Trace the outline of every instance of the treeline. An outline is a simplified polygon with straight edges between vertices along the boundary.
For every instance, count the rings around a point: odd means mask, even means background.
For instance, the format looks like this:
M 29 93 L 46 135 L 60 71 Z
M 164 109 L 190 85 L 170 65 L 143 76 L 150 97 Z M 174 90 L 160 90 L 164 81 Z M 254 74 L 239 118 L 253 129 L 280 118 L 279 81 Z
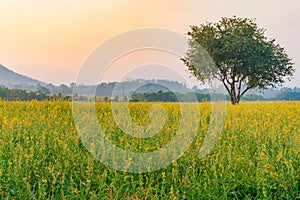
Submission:
M 201 102 L 205 101 L 209 101 L 212 99 L 211 98 L 210 94 L 206 94 L 194 93 L 190 92 L 185 94 L 178 93 L 174 93 L 170 91 L 166 92 L 160 91 L 156 92 L 150 93 L 133 93 L 130 99 L 131 102 L 193 102 L 197 101 Z
M 300 100 L 300 92 L 295 92 L 289 91 L 291 92 L 283 92 L 277 95 L 273 98 L 270 98 L 270 100 Z
M 134 92 L 130 97 L 120 98 L 117 96 L 113 97 L 103 96 L 98 96 L 94 98 L 100 101 L 116 101 L 114 102 L 123 101 L 127 101 L 128 98 L 132 102 L 197 102 L 214 101 L 217 99 L 230 100 L 229 96 L 224 94 L 214 94 L 193 92 L 189 92 L 185 94 L 170 92 L 172 91 L 157 91 L 159 92 L 144 93 Z M 9 89 L 5 87 L 0 87 L 0 98 L 3 100 L 15 101 L 18 100 L 22 101 L 37 100 L 64 100 L 71 101 L 73 97 L 61 93 L 55 94 L 46 94 L 41 91 L 36 91 L 36 92 L 19 89 Z M 247 101 L 275 101 L 279 100 L 284 101 L 296 101 L 300 100 L 300 92 L 288 91 L 287 92 L 283 92 L 276 95 L 274 97 L 266 98 L 260 95 L 254 94 L 249 94 L 242 97 L 242 100 Z M 82 101 L 93 100 L 93 98 L 89 98 L 83 95 L 81 96 L 76 96 L 76 100 Z
M 191 89 L 188 89 L 185 84 L 176 81 L 164 80 L 154 80 L 135 79 L 127 81 L 117 82 L 101 83 L 96 86 L 78 85 L 76 87 L 76 94 L 81 95 L 88 95 L 93 94 L 96 90 L 96 96 L 104 97 L 117 96 L 130 96 L 133 90 L 139 93 L 143 93 L 156 92 L 161 91 L 166 92 L 170 90 L 180 93 L 184 94 L 191 91 Z M 70 88 L 74 88 L 74 84 L 71 84 Z
M 131 102 L 196 102 L 215 101 L 220 99 L 229 101 L 230 99 L 229 95 L 221 94 L 210 94 L 192 93 L 192 92 L 184 94 L 170 92 L 170 91 L 166 92 L 158 91 L 160 92 L 146 93 L 133 93 L 130 99 Z M 278 94 L 274 97 L 269 98 L 265 98 L 261 95 L 257 95 L 249 94 L 242 97 L 242 100 L 247 101 L 275 101 L 279 100 L 290 101 L 296 101 L 300 100 L 300 92 L 286 92 Z
M 40 91 L 32 92 L 34 91 L 28 91 L 21 89 L 9 89 L 5 87 L 0 87 L 0 97 L 2 100 L 15 101 L 19 100 L 21 101 L 40 100 L 38 101 L 47 100 L 70 100 L 72 99 L 71 96 L 67 96 L 60 93 L 58 94 L 54 94 L 52 95 L 46 94 Z

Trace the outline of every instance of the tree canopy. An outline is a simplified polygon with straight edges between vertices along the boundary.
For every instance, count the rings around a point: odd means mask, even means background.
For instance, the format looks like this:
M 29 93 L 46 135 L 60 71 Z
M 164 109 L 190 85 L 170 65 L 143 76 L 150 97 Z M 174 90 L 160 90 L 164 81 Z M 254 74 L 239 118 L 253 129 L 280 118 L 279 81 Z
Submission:
M 285 76 L 289 81 L 294 72 L 293 63 L 283 47 L 276 43 L 275 39 L 268 39 L 265 35 L 265 29 L 259 28 L 253 19 L 245 18 L 239 18 L 235 16 L 231 18 L 222 18 L 218 23 L 206 23 L 199 26 L 190 26 L 191 30 L 186 34 L 190 36 L 189 45 L 189 49 L 185 56 L 182 60 L 188 68 L 191 73 L 203 83 L 212 79 L 217 79 L 223 83 L 230 97 L 232 104 L 238 104 L 241 98 L 248 90 L 253 88 L 264 89 L 268 87 L 276 87 L 281 86 L 284 82 Z

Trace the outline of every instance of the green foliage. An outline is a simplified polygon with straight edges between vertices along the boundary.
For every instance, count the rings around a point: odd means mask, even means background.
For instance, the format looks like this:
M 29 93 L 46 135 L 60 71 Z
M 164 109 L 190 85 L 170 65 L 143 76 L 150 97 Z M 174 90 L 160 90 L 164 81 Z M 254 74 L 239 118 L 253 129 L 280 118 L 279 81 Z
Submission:
M 282 93 L 281 93 L 277 95 L 272 99 L 276 100 L 298 100 L 299 102 L 300 98 L 300 92 L 284 92 Z
M 147 93 L 133 93 L 131 97 L 131 101 L 134 102 L 139 102 L 143 101 L 150 102 L 158 102 L 156 101 L 165 102 L 178 102 L 177 96 L 172 92 L 167 92 L 157 91 L 159 92 Z
M 210 99 L 210 94 L 203 94 L 190 92 L 185 94 L 175 93 L 174 93 L 170 91 L 166 92 L 158 91 L 159 92 L 147 93 L 133 93 L 131 97 L 131 102 L 198 102 L 209 101 Z
M 9 89 L 4 87 L 0 87 L 0 96 L 2 99 L 11 100 L 17 100 L 26 101 L 35 99 L 38 100 L 44 100 L 49 98 L 46 94 L 39 92 L 41 91 L 35 92 L 27 92 L 26 90 L 18 89 Z
M 184 58 L 182 59 L 192 74 L 196 77 L 203 83 L 213 78 L 221 80 L 230 96 L 232 104 L 238 104 L 242 96 L 250 89 L 254 88 L 263 89 L 267 87 L 276 87 L 282 85 L 286 76 L 289 81 L 294 71 L 293 64 L 283 48 L 276 43 L 274 39 L 269 39 L 265 37 L 265 29 L 259 28 L 253 19 L 233 17 L 231 18 L 223 18 L 217 23 L 208 23 L 197 26 L 190 26 L 191 30 L 187 33 L 191 38 L 189 42 L 189 49 Z M 247 85 L 243 89 L 242 85 Z
M 42 91 L 41 90 L 34 92 L 30 91 L 30 92 L 25 90 L 19 89 L 9 89 L 5 87 L 0 87 L 0 98 L 4 100 L 13 101 L 18 100 L 22 101 L 39 100 L 39 101 L 46 100 L 64 100 L 68 101 L 72 99 L 71 96 L 67 96 L 60 93 L 51 95 L 48 94 L 49 92 L 50 91 L 45 89 L 47 88 L 42 88 L 41 87 Z
M 214 95 L 219 95 L 221 100 L 222 99 L 230 100 L 230 96 L 225 94 L 221 94 L 209 93 L 205 94 L 197 92 L 193 93 L 194 92 L 191 92 L 184 94 L 168 92 L 164 92 L 160 91 L 156 93 L 155 92 L 151 93 L 134 93 L 131 97 L 131 102 L 196 102 L 196 101 L 200 102 L 213 101 L 211 100 L 215 98 L 210 98 Z M 246 95 L 242 96 L 241 99 L 245 101 L 299 101 L 300 99 L 300 92 L 296 92 L 292 91 L 288 92 L 284 91 L 282 92 L 278 92 L 278 94 L 273 97 L 268 98 L 261 95 L 254 94 Z

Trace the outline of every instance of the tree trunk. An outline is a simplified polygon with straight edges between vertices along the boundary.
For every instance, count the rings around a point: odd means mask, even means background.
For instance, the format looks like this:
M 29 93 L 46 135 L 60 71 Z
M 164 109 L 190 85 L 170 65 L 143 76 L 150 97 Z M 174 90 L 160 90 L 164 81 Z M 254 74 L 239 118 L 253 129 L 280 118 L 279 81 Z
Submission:
M 230 87 L 230 96 L 231 102 L 234 106 L 235 105 L 237 104 L 237 100 L 235 88 L 234 82 L 233 82 Z
M 250 89 L 254 87 L 254 85 L 250 85 L 252 86 L 248 86 L 242 93 L 240 89 L 239 89 L 238 93 L 235 92 L 235 88 L 233 87 L 230 88 L 230 92 L 229 90 L 227 90 L 230 96 L 231 103 L 234 105 L 238 105 L 240 101 L 242 96 Z
M 233 105 L 235 105 L 239 104 L 241 98 L 247 90 L 248 90 L 254 86 L 248 87 L 242 92 L 241 91 L 241 81 L 239 84 L 237 93 L 235 90 L 235 83 L 233 82 L 229 84 L 231 85 L 227 85 L 225 81 L 225 77 L 224 79 L 222 79 L 223 84 L 225 87 L 230 97 L 230 100 Z M 227 83 L 229 83 L 228 80 Z
M 234 105 L 238 105 L 240 101 L 240 97 L 242 96 L 237 96 L 236 92 L 233 90 L 231 90 L 229 94 L 231 103 Z
M 232 104 L 235 105 L 238 103 L 237 100 L 236 96 L 235 98 L 235 94 L 232 90 L 229 95 L 230 95 L 230 99 Z

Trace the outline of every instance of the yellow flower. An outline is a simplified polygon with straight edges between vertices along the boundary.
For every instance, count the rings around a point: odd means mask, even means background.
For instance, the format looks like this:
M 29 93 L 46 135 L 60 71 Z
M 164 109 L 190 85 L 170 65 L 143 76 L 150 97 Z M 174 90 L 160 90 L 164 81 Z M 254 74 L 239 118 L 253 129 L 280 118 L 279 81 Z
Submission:
M 47 183 L 47 180 L 46 179 L 42 179 L 43 184 L 44 183 Z
M 279 161 L 283 156 L 281 153 L 277 155 L 277 160 Z
M 162 172 L 162 178 L 165 179 L 166 179 L 166 175 L 165 172 Z
M 78 190 L 76 189 L 78 188 L 72 188 L 73 192 L 77 195 L 79 195 L 80 191 Z
M 28 159 L 29 159 L 33 156 L 26 154 L 25 154 L 24 157 Z
M 176 160 L 173 160 L 172 162 L 172 166 L 175 167 L 177 166 L 177 164 Z

